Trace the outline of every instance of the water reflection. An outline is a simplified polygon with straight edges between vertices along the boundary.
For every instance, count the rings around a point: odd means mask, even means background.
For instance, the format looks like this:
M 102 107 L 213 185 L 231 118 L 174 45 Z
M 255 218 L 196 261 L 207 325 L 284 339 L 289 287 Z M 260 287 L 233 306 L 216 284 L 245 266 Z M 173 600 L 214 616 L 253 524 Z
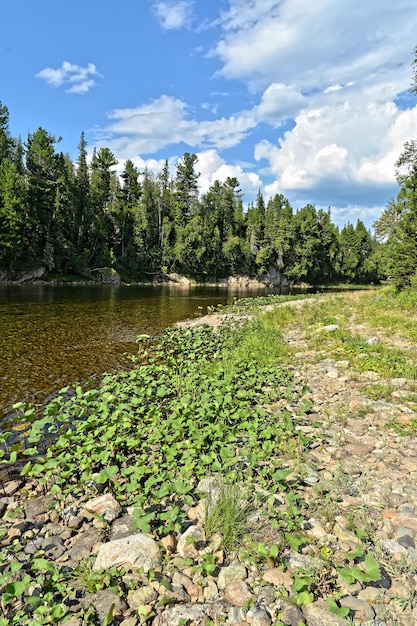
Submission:
M 43 402 L 65 385 L 76 381 L 84 382 L 107 371 L 113 371 L 130 365 L 125 353 L 133 353 L 136 348 L 135 340 L 138 334 L 146 333 L 154 336 L 178 320 L 206 312 L 208 306 L 227 303 L 237 294 L 241 297 L 262 294 L 265 290 L 252 290 L 232 292 L 222 288 L 143 287 L 131 286 L 60 286 L 44 285 L 28 286 L 4 285 L 0 288 L 0 419 L 4 428 L 12 415 L 11 406 L 18 401 Z

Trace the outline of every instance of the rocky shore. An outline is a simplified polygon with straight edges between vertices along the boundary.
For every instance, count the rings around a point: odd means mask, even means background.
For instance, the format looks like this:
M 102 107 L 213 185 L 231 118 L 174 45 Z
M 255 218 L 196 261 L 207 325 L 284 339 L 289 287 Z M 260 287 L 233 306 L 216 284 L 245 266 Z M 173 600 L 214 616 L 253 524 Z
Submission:
M 259 533 L 258 556 L 243 550 L 225 550 L 218 532 L 207 536 L 205 525 L 207 513 L 223 495 L 216 476 L 208 474 L 197 486 L 193 505 L 182 504 L 188 520 L 180 532 L 157 536 L 133 530 L 133 508 L 122 506 L 103 484 L 97 485 L 96 496 L 67 499 L 64 507 L 57 505 L 50 486 L 17 477 L 4 483 L 0 490 L 0 507 L 2 574 L 11 561 L 39 558 L 68 574 L 62 602 L 67 614 L 62 623 L 77 626 L 88 623 L 134 626 L 144 623 L 160 626 L 231 624 L 238 626 L 261 626 L 280 625 L 335 626 L 351 624 L 366 626 L 412 626 L 417 624 L 417 454 L 415 435 L 409 427 L 417 422 L 415 387 L 407 378 L 382 379 L 373 371 L 353 372 L 349 360 L 337 360 L 327 354 L 326 343 L 337 324 L 321 328 L 321 339 L 300 326 L 287 328 L 284 339 L 293 352 L 291 369 L 295 389 L 293 400 L 284 397 L 265 409 L 273 413 L 286 411 L 298 432 L 313 441 L 306 449 L 293 450 L 285 460 L 283 479 L 293 495 L 294 508 L 301 497 L 306 506 L 300 508 L 302 534 L 294 532 L 294 544 L 282 548 L 281 536 L 285 530 L 259 524 L 263 507 L 271 508 L 284 518 L 289 505 L 281 490 L 257 495 L 258 509 L 248 513 L 248 523 Z M 371 343 L 393 340 L 362 325 L 354 329 Z M 21 605 L 40 594 L 35 584 L 21 595 Z M 387 391 L 372 399 L 366 389 L 379 383 Z M 4 625 L 15 623 L 7 620 L 7 588 L 2 600 Z M 215 314 L 199 321 L 217 326 L 223 319 Z M 312 593 L 311 599 L 305 603 L 299 595 Z

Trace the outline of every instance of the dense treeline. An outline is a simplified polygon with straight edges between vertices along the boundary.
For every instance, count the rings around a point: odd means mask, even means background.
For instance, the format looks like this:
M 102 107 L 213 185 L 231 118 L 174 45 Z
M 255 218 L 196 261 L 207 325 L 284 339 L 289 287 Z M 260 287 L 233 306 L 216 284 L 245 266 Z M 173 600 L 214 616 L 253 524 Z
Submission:
M 78 147 L 78 157 L 75 163 L 55 147 L 59 142 L 43 128 L 29 134 L 25 143 L 10 136 L 8 108 L 0 103 L 0 268 L 12 270 L 32 268 L 42 264 L 54 275 L 79 273 L 88 268 L 113 267 L 125 277 L 140 279 L 165 272 L 177 272 L 203 280 L 239 274 L 264 277 L 267 273 L 284 274 L 289 280 L 313 283 L 377 281 L 380 275 L 380 246 L 360 220 L 354 225 L 348 224 L 340 231 L 332 222 L 329 213 L 310 204 L 294 212 L 285 196 L 278 194 L 266 203 L 260 191 L 255 202 L 244 208 L 238 180 L 230 177 L 224 182 L 215 181 L 206 193 L 199 194 L 197 156 L 187 152 L 178 161 L 174 175 L 170 174 L 167 161 L 161 172 L 155 175 L 149 170 L 139 171 L 131 160 L 126 161 L 120 177 L 114 171 L 117 162 L 109 147 L 94 149 L 91 160 L 87 160 L 87 145 L 83 132 Z
M 396 164 L 396 176 L 400 189 L 396 199 L 391 199 L 381 216 L 373 225 L 377 239 L 385 244 L 382 248 L 382 261 L 385 272 L 392 282 L 400 289 L 411 286 L 417 289 L 417 140 L 413 139 L 404 143 L 404 149 Z M 413 53 L 413 77 L 410 91 L 417 95 L 417 45 Z

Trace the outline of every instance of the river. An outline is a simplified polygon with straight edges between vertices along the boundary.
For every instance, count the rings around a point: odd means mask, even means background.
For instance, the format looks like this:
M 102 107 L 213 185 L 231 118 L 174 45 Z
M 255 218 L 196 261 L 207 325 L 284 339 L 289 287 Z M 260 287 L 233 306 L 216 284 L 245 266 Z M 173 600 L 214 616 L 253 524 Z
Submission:
M 234 296 L 244 297 L 263 294 L 262 290 L 232 292 L 222 288 L 193 287 L 189 288 L 166 286 L 157 287 L 86 285 L 0 285 L 0 428 L 18 427 L 12 407 L 18 401 L 44 403 L 65 385 L 76 382 L 84 383 L 92 379 L 99 380 L 102 373 L 128 367 L 130 363 L 126 355 L 134 353 L 137 347 L 135 342 L 137 335 L 146 333 L 154 336 L 179 320 L 205 313 L 208 306 L 230 302 Z

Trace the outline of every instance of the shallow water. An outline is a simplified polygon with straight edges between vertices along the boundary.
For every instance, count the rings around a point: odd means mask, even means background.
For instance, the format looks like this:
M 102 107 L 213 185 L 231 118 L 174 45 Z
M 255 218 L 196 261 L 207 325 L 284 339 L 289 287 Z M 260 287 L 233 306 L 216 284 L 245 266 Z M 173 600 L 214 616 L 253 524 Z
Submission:
M 163 287 L 68 285 L 0 285 L 0 428 L 7 428 L 14 420 L 13 403 L 20 401 L 42 403 L 66 385 L 75 382 L 84 383 L 90 379 L 99 378 L 102 373 L 128 367 L 130 363 L 126 355 L 134 353 L 137 348 L 135 341 L 138 334 L 156 335 L 177 321 L 206 312 L 208 306 L 227 303 L 237 296 L 244 297 L 263 294 L 263 290 L 231 292 L 226 289 L 197 287 L 191 288 Z

